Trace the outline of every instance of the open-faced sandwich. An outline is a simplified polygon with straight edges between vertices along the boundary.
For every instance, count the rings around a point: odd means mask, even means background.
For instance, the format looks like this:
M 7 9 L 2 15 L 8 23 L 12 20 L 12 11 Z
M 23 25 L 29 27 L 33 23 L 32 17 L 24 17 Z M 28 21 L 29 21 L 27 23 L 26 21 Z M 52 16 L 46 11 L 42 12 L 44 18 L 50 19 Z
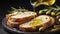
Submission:
M 15 12 L 11 14 L 6 15 L 7 23 L 8 26 L 13 27 L 17 27 L 21 24 L 25 23 L 36 17 L 37 14 L 34 12 L 28 11 L 24 11 L 26 12 Z
M 19 25 L 19 30 L 26 31 L 34 31 L 40 28 L 41 27 L 47 27 L 45 28 L 52 26 L 53 25 L 55 21 L 54 18 L 46 15 L 41 15 L 35 18 L 30 21 L 23 24 Z

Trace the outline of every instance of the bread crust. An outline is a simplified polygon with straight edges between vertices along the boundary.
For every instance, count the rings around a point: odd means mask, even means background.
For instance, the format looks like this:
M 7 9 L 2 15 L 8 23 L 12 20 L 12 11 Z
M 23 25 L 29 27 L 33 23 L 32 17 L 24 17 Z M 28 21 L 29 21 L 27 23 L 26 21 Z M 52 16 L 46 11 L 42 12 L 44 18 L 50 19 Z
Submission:
M 8 26 L 13 27 L 17 27 L 19 25 L 29 21 L 37 16 L 35 15 L 37 14 L 30 15 L 32 16 L 28 16 L 21 18 L 12 18 L 10 17 L 16 15 L 14 14 L 8 14 L 7 16 L 6 14 L 7 24 Z M 24 16 L 25 16 L 25 15 L 24 14 Z
M 22 27 L 22 25 L 19 26 L 19 30 L 26 31 L 34 31 L 40 28 L 41 27 L 46 27 L 47 28 L 53 25 L 55 21 L 55 19 L 54 18 L 49 16 L 50 19 L 51 20 L 46 23 L 42 24 L 38 26 L 33 26 L 35 27 L 31 26 L 33 27 Z

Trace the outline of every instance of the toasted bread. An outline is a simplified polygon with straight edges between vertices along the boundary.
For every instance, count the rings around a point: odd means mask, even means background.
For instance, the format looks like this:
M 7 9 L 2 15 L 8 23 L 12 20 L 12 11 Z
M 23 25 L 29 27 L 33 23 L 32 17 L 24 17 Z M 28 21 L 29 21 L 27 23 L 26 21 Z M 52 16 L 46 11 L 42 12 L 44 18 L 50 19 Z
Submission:
M 46 15 L 41 15 L 37 17 L 27 23 L 26 23 L 19 25 L 19 30 L 26 31 L 34 31 L 41 27 L 49 27 L 54 24 L 55 21 L 54 18 Z M 37 25 L 36 24 L 32 26 L 30 25 L 31 23 L 34 19 L 42 19 L 42 22 Z M 37 23 L 38 23 L 38 22 L 37 21 Z M 32 22 L 32 24 L 33 24 L 33 23 Z
M 13 26 L 14 27 L 24 23 L 27 22 L 36 17 L 37 14 L 34 12 L 29 11 L 27 12 L 20 12 L 18 13 L 16 12 L 12 14 L 8 14 L 6 17 L 7 21 L 8 19 L 7 24 L 9 26 Z

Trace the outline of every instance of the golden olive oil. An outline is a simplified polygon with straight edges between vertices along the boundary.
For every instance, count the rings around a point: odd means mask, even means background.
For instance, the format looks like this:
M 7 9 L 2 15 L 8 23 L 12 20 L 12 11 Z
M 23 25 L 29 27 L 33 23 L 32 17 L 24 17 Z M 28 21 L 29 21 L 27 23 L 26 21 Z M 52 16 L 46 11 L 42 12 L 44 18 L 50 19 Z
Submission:
M 33 26 L 37 26 L 41 24 L 42 20 L 43 19 L 35 19 L 31 21 L 30 25 Z

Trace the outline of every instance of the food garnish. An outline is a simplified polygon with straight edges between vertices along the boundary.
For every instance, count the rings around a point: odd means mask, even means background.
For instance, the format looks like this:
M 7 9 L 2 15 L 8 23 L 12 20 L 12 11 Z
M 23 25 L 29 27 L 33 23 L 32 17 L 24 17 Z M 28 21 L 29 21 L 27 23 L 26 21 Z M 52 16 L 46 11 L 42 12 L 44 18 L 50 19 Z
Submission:
M 43 11 L 41 10 L 40 9 L 39 14 L 43 14 Z
M 39 30 L 39 32 L 43 31 L 47 28 L 45 27 L 40 27 Z
M 60 12 L 57 12 L 56 16 L 57 14 L 57 16 L 60 15 Z
M 46 12 L 47 15 L 51 14 L 51 9 L 48 9 Z
M 60 23 L 60 18 L 58 20 Z
M 54 26 L 50 31 L 50 32 L 54 32 L 60 30 L 60 25 L 54 25 Z

